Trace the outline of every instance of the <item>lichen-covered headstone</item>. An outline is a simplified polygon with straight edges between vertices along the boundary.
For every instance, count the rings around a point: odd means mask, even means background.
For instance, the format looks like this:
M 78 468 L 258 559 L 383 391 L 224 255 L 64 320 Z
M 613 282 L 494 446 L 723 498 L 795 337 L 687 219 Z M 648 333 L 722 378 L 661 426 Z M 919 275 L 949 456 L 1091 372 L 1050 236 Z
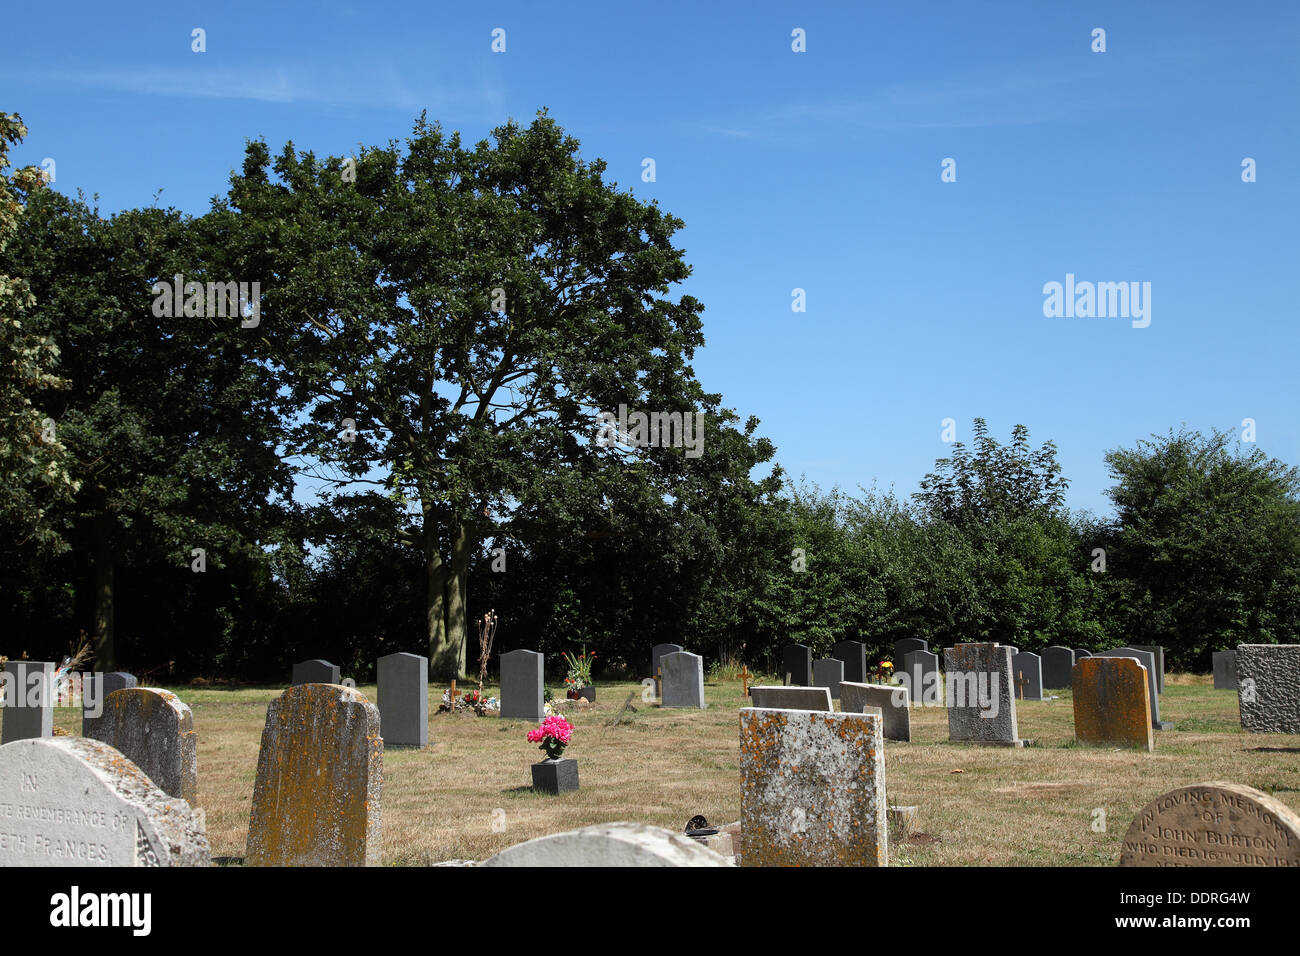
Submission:
M 1171 722 L 1161 721 L 1156 677 L 1154 672 L 1156 667 L 1155 656 L 1152 652 L 1131 647 L 1123 647 L 1097 653 L 1094 657 L 1128 657 L 1138 660 L 1147 671 L 1148 687 L 1152 725 L 1155 730 L 1169 730 L 1172 726 Z
M 1244 644 L 1238 646 L 1236 653 L 1240 718 L 1243 730 L 1259 733 L 1300 733 L 1300 645 Z
M 314 659 L 300 662 L 294 665 L 292 671 L 291 684 L 296 686 L 311 683 L 340 684 L 340 667 L 322 659 Z
M 72 867 L 209 866 L 210 849 L 201 818 L 184 800 L 166 795 L 131 760 L 101 741 L 76 737 L 54 737 L 19 740 L 0 747 L 0 868 L 11 866 Z
M 1210 782 L 1181 787 L 1158 797 L 1136 815 L 1124 839 L 1119 866 L 1238 867 L 1255 866 L 1300 868 L 1300 816 L 1280 801 L 1252 787 L 1226 782 Z
M 377 697 L 381 720 L 381 734 L 387 747 L 424 747 L 428 742 L 428 657 L 402 652 L 379 658 L 377 664 Z
M 130 759 L 165 793 L 185 800 L 193 807 L 197 802 L 197 741 L 191 709 L 172 692 L 159 688 L 131 688 L 111 692 L 103 703 L 101 716 L 83 720 L 83 735 L 109 744 Z
M 858 641 L 845 641 L 834 645 L 832 651 L 832 657 L 843 662 L 843 680 L 854 682 L 863 682 L 867 680 L 866 645 Z
M 501 688 L 500 703 L 500 717 L 504 719 L 519 719 L 541 721 L 544 717 L 544 659 L 541 653 L 524 649 L 518 649 L 500 655 Z
M 1069 688 L 1072 684 L 1072 673 L 1075 662 L 1075 653 L 1072 648 L 1061 646 L 1050 646 L 1043 651 L 1041 658 L 1041 663 L 1043 686 L 1049 689 Z
M 782 652 L 783 670 L 786 685 L 812 686 L 812 658 L 811 649 L 807 646 L 799 644 L 787 645 Z
M 1022 700 L 1043 700 L 1043 683 L 1041 659 L 1038 655 L 1031 652 L 1021 652 L 1012 655 L 1012 677 L 1015 689 L 1015 698 Z
M 907 653 L 903 659 L 903 669 L 898 675 L 908 689 L 910 701 L 927 706 L 939 706 L 943 701 L 943 688 L 938 655 L 927 650 L 917 650 Z
M 755 708 L 804 710 L 824 712 L 833 712 L 833 705 L 829 689 L 825 687 L 771 686 L 758 685 L 751 688 L 751 701 Z
M 5 664 L 0 686 L 4 687 L 3 726 L 0 742 L 5 744 L 18 740 L 49 737 L 53 734 L 53 709 L 55 705 L 53 681 L 56 665 L 51 662 L 12 660 Z
M 844 664 L 841 660 L 831 658 L 814 660 L 813 686 L 827 688 L 830 692 L 832 699 L 839 700 L 839 686 L 844 678 Z
M 1073 669 L 1072 695 L 1076 741 L 1084 744 L 1128 747 L 1152 751 L 1154 744 L 1149 707 L 1148 676 L 1143 665 L 1133 658 L 1098 656 L 1081 660 Z
M 247 844 L 246 865 L 271 866 L 350 866 L 377 865 L 381 859 L 380 831 L 383 748 L 378 709 L 355 689 L 338 685 L 308 684 L 290 688 L 269 705 L 258 761 Z
M 743 708 L 740 712 L 741 783 L 741 865 L 746 866 L 886 866 L 888 861 L 887 816 L 881 716 L 877 713 L 853 714 Z
M 863 713 L 877 707 L 883 718 L 883 735 L 885 739 L 899 741 L 910 741 L 910 713 L 907 689 L 901 686 L 848 682 L 843 682 L 840 686 L 841 693 L 840 702 L 842 711 L 846 713 Z
M 1011 664 L 1012 650 L 1010 646 L 991 643 L 968 643 L 945 649 L 946 696 L 950 741 L 1022 748 L 1026 743 L 1019 738 Z
M 687 652 L 674 652 L 661 657 L 662 680 L 661 703 L 664 708 L 705 708 L 703 668 L 703 657 Z
M 1238 680 L 1236 666 L 1236 651 L 1230 650 L 1212 653 L 1213 685 L 1214 689 L 1226 689 L 1234 691 L 1238 691 Z

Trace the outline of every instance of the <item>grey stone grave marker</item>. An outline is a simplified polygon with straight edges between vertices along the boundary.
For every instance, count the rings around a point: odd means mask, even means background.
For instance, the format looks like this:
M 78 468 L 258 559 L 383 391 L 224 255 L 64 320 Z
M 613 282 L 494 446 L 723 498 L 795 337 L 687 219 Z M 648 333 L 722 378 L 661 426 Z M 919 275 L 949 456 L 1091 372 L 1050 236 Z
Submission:
M 843 662 L 844 681 L 863 682 L 867 680 L 866 647 L 864 643 L 857 641 L 845 641 L 834 645 L 831 656 Z
M 937 654 L 926 650 L 908 652 L 903 661 L 904 672 L 907 676 L 906 682 L 911 702 L 931 706 L 937 706 L 943 702 L 943 690 Z
M 1043 651 L 1041 663 L 1043 682 L 1044 687 L 1050 689 L 1067 688 L 1072 686 L 1072 672 L 1075 661 L 1075 653 L 1071 648 L 1062 646 L 1050 646 Z
M 297 663 L 293 666 L 291 682 L 293 686 L 312 683 L 335 684 L 340 684 L 340 667 L 322 659 L 314 659 Z
M 1300 645 L 1243 644 L 1238 646 L 1236 653 L 1241 727 L 1248 732 L 1300 734 Z
M 844 663 L 836 659 L 817 659 L 814 663 L 814 686 L 829 688 L 832 699 L 839 700 L 839 685 L 844 679 Z
M 542 720 L 544 716 L 544 658 L 541 653 L 523 649 L 519 649 L 500 655 L 501 682 L 500 717 L 506 719 Z
M 1040 655 L 1029 652 L 1021 652 L 1012 656 L 1012 677 L 1015 682 L 1015 697 L 1024 700 L 1043 700 L 1043 681 Z
M 100 717 L 83 720 L 83 735 L 110 745 L 132 761 L 164 793 L 184 800 L 192 806 L 197 804 L 197 741 L 191 709 L 173 693 L 164 689 L 135 687 L 115 691 L 106 697 Z
M 1011 650 L 1009 646 L 990 643 L 968 643 L 945 649 L 945 660 L 947 712 L 951 741 L 1015 747 L 1025 746 L 1026 742 L 1019 738 L 1011 666 Z
M 661 659 L 665 654 L 680 652 L 685 649 L 680 645 L 669 643 L 655 645 L 652 649 L 651 672 L 651 676 L 657 680 L 660 676 Z
M 663 683 L 661 703 L 663 707 L 704 709 L 706 705 L 704 699 L 703 657 L 683 651 L 665 655 L 661 660 Z
M 1148 651 L 1153 654 L 1155 664 L 1157 693 L 1164 694 L 1165 674 L 1164 647 L 1159 645 L 1132 645 L 1135 649 Z
M 783 670 L 786 684 L 797 686 L 813 686 L 811 649 L 807 646 L 798 644 L 785 646 L 783 653 Z
M 1101 657 L 1131 657 L 1137 659 L 1146 669 L 1148 679 L 1152 724 L 1154 730 L 1168 730 L 1172 728 L 1172 723 L 1161 720 L 1159 710 L 1159 701 L 1155 673 L 1155 658 L 1152 652 L 1130 647 L 1123 647 L 1098 653 L 1092 656 Z
M 377 660 L 377 699 L 381 722 L 381 734 L 387 747 L 422 747 L 428 744 L 428 657 L 400 651 Z
M 1214 652 L 1212 656 L 1213 678 L 1213 685 L 1215 689 L 1228 689 L 1234 691 L 1238 691 L 1238 682 L 1236 664 L 1236 651 L 1228 650 L 1229 651 Z
M 3 683 L 4 690 L 3 729 L 0 742 L 5 744 L 24 739 L 52 737 L 53 731 L 53 709 L 55 705 L 53 680 L 57 665 L 51 662 L 12 660 L 5 664 Z
M 907 690 L 901 686 L 871 684 L 856 682 L 843 682 L 841 686 L 841 710 L 845 713 L 866 713 L 878 708 L 883 718 L 883 735 L 885 739 L 899 741 L 910 741 L 910 713 Z
M 776 686 L 753 686 L 751 690 L 752 707 L 764 709 L 782 709 L 833 712 L 833 705 L 829 689 L 824 687 Z
M 917 651 L 929 651 L 928 641 L 920 638 L 904 638 L 894 642 L 894 661 L 896 670 L 908 655 Z

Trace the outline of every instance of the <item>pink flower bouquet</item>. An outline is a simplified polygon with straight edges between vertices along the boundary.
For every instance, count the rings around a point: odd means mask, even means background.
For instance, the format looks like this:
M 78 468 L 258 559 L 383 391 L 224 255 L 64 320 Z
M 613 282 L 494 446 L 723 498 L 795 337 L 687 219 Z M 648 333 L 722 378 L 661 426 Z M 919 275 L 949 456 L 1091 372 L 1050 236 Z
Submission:
M 570 741 L 574 728 L 564 717 L 556 715 L 546 717 L 539 727 L 528 732 L 527 736 L 528 742 L 540 744 L 539 749 L 544 751 L 548 759 L 559 759 Z

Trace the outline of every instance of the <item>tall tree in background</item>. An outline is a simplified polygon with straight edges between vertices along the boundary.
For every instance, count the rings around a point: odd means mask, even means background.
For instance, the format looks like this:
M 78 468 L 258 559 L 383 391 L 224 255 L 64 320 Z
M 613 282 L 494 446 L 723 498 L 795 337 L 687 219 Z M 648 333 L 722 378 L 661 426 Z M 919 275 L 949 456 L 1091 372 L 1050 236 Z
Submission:
M 284 366 L 293 453 L 310 463 L 318 478 L 337 489 L 377 485 L 408 507 L 412 520 L 392 533 L 423 551 L 425 565 L 427 634 L 433 674 L 465 674 L 467 575 L 474 554 L 518 503 L 531 501 L 556 471 L 622 459 L 623 451 L 593 444 L 596 410 L 719 411 L 695 380 L 688 361 L 701 343 L 700 304 L 690 297 L 668 298 L 669 287 L 690 271 L 671 239 L 683 223 L 605 182 L 603 162 L 580 159 L 577 142 L 542 113 L 527 129 L 510 122 L 471 149 L 420 117 L 403 153 L 395 145 L 363 150 L 357 159 L 323 161 L 288 144 L 272 166 L 265 143 L 250 143 L 242 173 L 233 177 L 227 208 L 239 216 L 226 245 L 245 273 L 263 278 L 269 335 Z M 682 448 L 644 448 L 637 451 L 667 469 L 687 467 Z

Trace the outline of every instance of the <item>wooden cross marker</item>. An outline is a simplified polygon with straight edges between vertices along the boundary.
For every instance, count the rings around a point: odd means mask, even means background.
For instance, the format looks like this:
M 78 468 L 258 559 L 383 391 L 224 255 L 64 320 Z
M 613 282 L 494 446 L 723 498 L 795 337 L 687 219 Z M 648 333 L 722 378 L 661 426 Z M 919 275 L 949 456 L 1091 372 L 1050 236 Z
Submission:
M 656 689 L 656 696 L 662 699 L 662 668 L 658 668 L 655 677 Z
M 748 680 L 752 675 L 748 672 L 747 665 L 744 665 L 740 674 L 742 681 L 742 695 L 748 697 Z
M 449 696 L 450 706 L 450 710 L 454 713 L 456 706 L 456 681 L 452 680 L 450 684 L 450 692 Z
M 628 696 L 620 710 L 613 720 L 605 724 L 606 728 L 616 726 L 622 723 L 624 714 L 630 709 L 634 714 L 637 710 L 632 702 L 636 695 L 636 691 L 632 691 Z
M 1017 678 L 1016 682 L 1018 695 L 1019 699 L 1024 700 L 1024 689 L 1027 682 L 1022 671 L 1019 672 L 1017 672 Z

